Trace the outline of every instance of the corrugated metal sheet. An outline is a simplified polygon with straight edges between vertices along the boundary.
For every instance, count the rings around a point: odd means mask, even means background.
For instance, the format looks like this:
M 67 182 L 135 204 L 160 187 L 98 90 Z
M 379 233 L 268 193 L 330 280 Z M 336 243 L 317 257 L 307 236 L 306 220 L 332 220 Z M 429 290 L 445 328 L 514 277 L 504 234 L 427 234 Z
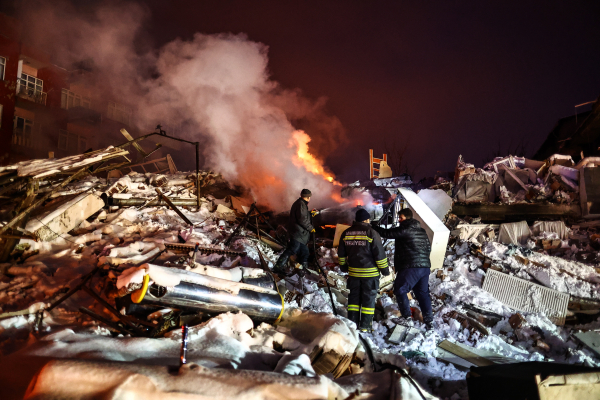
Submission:
M 513 309 L 526 312 L 543 313 L 554 323 L 558 325 L 564 325 L 570 294 L 560 292 L 519 278 L 490 269 L 488 269 L 483 285 L 483 289 L 487 291 L 500 301 Z

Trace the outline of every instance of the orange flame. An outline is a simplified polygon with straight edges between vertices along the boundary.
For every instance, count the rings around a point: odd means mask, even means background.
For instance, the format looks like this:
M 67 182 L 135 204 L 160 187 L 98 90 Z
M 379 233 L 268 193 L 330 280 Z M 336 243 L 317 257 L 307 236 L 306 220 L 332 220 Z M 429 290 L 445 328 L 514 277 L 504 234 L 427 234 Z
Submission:
M 311 140 L 310 136 L 303 131 L 297 130 L 293 132 L 291 145 L 297 147 L 297 160 L 293 160 L 295 165 L 303 166 L 308 171 L 316 175 L 322 176 L 323 178 L 337 186 L 341 186 L 343 185 L 335 180 L 335 176 L 324 168 L 321 161 L 316 158 L 310 153 L 308 144 Z

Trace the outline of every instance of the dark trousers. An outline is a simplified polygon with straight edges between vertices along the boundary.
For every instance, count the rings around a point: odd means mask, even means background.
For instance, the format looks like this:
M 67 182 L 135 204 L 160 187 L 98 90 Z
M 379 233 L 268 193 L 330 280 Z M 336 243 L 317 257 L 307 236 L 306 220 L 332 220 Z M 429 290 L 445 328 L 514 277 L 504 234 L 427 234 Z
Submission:
M 349 276 L 347 282 L 347 287 L 350 292 L 348 298 L 348 319 L 356 323 L 358 329 L 371 329 L 372 323 L 374 316 L 376 298 L 379 288 L 379 277 L 364 278 L 360 278 Z
M 403 317 L 408 318 L 411 316 L 409 301 L 407 294 L 412 290 L 419 304 L 423 316 L 424 322 L 431 322 L 433 319 L 431 300 L 429 293 L 429 284 L 428 286 L 430 272 L 430 268 L 408 268 L 397 271 L 394 285 L 394 293 L 399 306 L 399 309 Z
M 279 258 L 277 262 L 278 265 L 285 265 L 290 256 L 294 254 L 297 256 L 297 263 L 303 264 L 307 262 L 309 257 L 309 251 L 308 246 L 297 241 L 291 238 L 288 245 L 282 254 Z

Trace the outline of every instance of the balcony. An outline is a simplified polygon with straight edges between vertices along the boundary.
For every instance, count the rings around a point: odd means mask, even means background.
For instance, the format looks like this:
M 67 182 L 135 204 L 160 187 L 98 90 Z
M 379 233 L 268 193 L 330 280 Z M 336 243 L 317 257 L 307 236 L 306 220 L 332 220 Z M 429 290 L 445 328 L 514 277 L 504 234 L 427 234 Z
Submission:
M 37 104 L 44 105 L 46 104 L 46 100 L 47 94 L 42 90 L 43 86 L 43 81 L 34 77 L 25 74 L 21 74 L 21 78 L 17 79 L 17 84 L 16 93 L 18 97 L 28 100 Z

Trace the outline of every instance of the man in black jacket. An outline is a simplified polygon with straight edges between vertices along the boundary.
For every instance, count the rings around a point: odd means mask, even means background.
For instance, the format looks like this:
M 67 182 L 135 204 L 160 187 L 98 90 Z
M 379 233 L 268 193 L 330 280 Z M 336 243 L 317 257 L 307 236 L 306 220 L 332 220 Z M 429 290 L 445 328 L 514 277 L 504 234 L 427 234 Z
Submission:
M 383 238 L 396 240 L 394 263 L 396 274 L 394 285 L 394 291 L 402 317 L 411 319 L 411 312 L 407 295 L 412 290 L 420 306 L 424 321 L 428 329 L 432 329 L 433 314 L 429 292 L 429 278 L 431 265 L 430 261 L 431 245 L 426 232 L 421 226 L 418 220 L 413 219 L 413 213 L 409 208 L 400 210 L 399 215 L 400 224 L 397 228 L 386 229 L 379 227 L 373 227 Z
M 311 232 L 315 232 L 312 224 L 310 211 L 308 209 L 308 204 L 312 195 L 311 191 L 304 188 L 301 192 L 301 197 L 294 202 L 291 208 L 288 225 L 288 231 L 290 238 L 288 245 L 275 264 L 273 271 L 283 275 L 287 274 L 286 267 L 289 257 L 294 254 L 297 256 L 297 263 L 301 264 L 305 270 L 309 256 L 309 250 L 307 246 Z
M 390 274 L 387 257 L 379 234 L 369 225 L 370 219 L 369 213 L 363 209 L 359 209 L 356 213 L 356 220 L 351 227 L 342 233 L 338 250 L 339 263 L 342 271 L 349 273 L 347 287 L 350 292 L 348 298 L 348 318 L 355 323 L 361 331 L 370 331 L 374 315 L 376 297 L 379 289 L 379 283 L 380 273 L 386 276 Z

